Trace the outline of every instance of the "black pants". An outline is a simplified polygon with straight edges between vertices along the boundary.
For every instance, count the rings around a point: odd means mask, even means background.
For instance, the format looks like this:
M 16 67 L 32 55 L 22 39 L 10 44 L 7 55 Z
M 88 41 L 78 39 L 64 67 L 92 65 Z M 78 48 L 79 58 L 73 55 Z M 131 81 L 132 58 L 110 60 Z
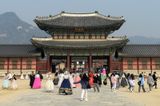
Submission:
M 141 89 L 142 87 L 143 92 L 146 92 L 144 86 L 145 85 L 139 85 L 139 89 L 138 90 L 140 93 Z
M 94 91 L 95 93 L 97 89 L 98 92 L 100 92 L 99 88 L 99 84 L 95 83 L 94 82 L 93 89 L 94 87 Z
M 157 89 L 157 81 L 154 81 L 154 85 L 152 85 L 156 87 L 154 88 Z

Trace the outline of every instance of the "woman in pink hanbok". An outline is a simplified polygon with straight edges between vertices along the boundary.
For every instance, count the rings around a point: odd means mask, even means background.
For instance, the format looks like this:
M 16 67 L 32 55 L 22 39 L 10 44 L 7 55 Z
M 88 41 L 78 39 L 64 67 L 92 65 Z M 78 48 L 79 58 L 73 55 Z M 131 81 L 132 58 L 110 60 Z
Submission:
M 81 80 L 79 73 L 76 73 L 74 78 L 74 82 L 77 82 Z M 79 83 L 75 84 L 74 84 L 76 88 L 81 88 L 81 84 Z
M 35 75 L 34 84 L 33 82 L 33 87 L 31 88 L 36 89 L 40 89 L 41 87 L 41 80 L 40 75 L 37 71 L 37 74 Z

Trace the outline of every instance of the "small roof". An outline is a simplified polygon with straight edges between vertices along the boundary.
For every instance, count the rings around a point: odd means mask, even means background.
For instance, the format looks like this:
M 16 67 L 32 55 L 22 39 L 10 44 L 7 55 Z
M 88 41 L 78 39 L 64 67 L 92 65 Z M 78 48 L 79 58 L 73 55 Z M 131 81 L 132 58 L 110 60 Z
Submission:
M 37 48 L 32 45 L 0 45 L 0 57 L 31 57 L 40 56 L 40 52 L 37 51 L 36 49 Z
M 110 32 L 111 31 L 118 30 L 125 21 L 126 20 L 122 17 L 124 16 L 118 17 L 114 17 L 109 15 L 107 16 L 101 14 L 96 11 L 97 12 L 87 13 L 73 13 L 61 12 L 60 14 L 52 16 L 45 17 L 41 17 L 37 16 L 34 21 L 39 27 L 39 28 L 48 32 L 51 32 L 55 30 L 50 31 L 52 30 L 50 29 L 57 28 L 77 28 L 75 27 L 82 28 L 95 28 L 112 29 L 108 31 Z
M 150 45 L 148 44 L 144 45 L 138 44 L 140 45 L 136 44 L 133 44 L 131 45 L 132 44 L 124 46 L 124 48 L 122 50 L 122 57 L 160 57 L 160 45 Z
M 32 38 L 32 44 L 33 44 L 38 47 L 42 47 L 57 48 L 65 48 L 69 49 L 67 48 L 72 49 L 73 47 L 73 49 L 77 48 L 75 49 L 80 48 L 86 49 L 93 48 L 106 48 L 115 47 L 113 46 L 117 47 L 121 47 L 125 45 L 127 45 L 125 44 L 129 41 L 128 40 L 127 38 L 111 39 L 96 40 L 98 39 L 91 40 L 89 39 L 90 40 L 82 39 L 77 40 L 73 39 L 74 40 L 68 39 L 63 40 L 51 39 L 45 39 L 41 38 L 43 39 L 37 38 Z

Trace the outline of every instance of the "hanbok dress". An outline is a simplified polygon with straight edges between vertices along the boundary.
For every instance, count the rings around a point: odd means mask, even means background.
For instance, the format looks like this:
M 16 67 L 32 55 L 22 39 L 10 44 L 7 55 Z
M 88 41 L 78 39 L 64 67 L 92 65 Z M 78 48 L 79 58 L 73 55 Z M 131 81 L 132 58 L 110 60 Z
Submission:
M 54 89 L 54 85 L 52 77 L 52 75 L 47 75 L 47 78 L 45 86 L 46 91 L 53 91 Z
M 40 89 L 41 87 L 41 81 L 40 76 L 41 75 L 37 74 L 36 73 L 33 85 L 33 87 L 31 88 L 36 89 Z
M 76 73 L 74 78 L 74 82 L 79 82 L 81 79 L 79 75 L 79 73 Z M 79 83 L 75 84 L 74 84 L 76 88 L 81 88 L 81 84 Z
M 22 73 L 20 77 L 21 80 L 25 79 L 24 78 L 24 74 Z
M 10 83 L 8 77 L 9 76 L 4 76 L 2 84 L 2 88 L 4 89 L 8 89 L 10 85 Z
M 63 76 L 63 80 L 59 89 L 59 94 L 71 95 L 72 93 L 72 87 L 71 76 L 68 74 Z
M 11 89 L 17 89 L 18 87 L 16 80 L 16 78 L 14 76 L 11 80 Z
M 101 78 L 103 82 L 106 78 L 106 70 L 107 69 L 103 68 L 101 74 Z
M 29 79 L 29 75 L 27 73 L 25 76 L 26 81 L 27 80 Z

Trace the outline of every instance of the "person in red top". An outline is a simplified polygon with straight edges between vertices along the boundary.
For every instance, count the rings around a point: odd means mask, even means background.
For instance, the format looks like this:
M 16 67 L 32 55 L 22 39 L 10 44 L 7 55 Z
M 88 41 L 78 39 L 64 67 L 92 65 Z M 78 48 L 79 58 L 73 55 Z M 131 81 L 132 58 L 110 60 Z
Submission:
M 88 75 L 89 75 L 89 83 L 90 87 L 93 87 L 94 83 L 94 75 L 93 71 L 90 71 Z

